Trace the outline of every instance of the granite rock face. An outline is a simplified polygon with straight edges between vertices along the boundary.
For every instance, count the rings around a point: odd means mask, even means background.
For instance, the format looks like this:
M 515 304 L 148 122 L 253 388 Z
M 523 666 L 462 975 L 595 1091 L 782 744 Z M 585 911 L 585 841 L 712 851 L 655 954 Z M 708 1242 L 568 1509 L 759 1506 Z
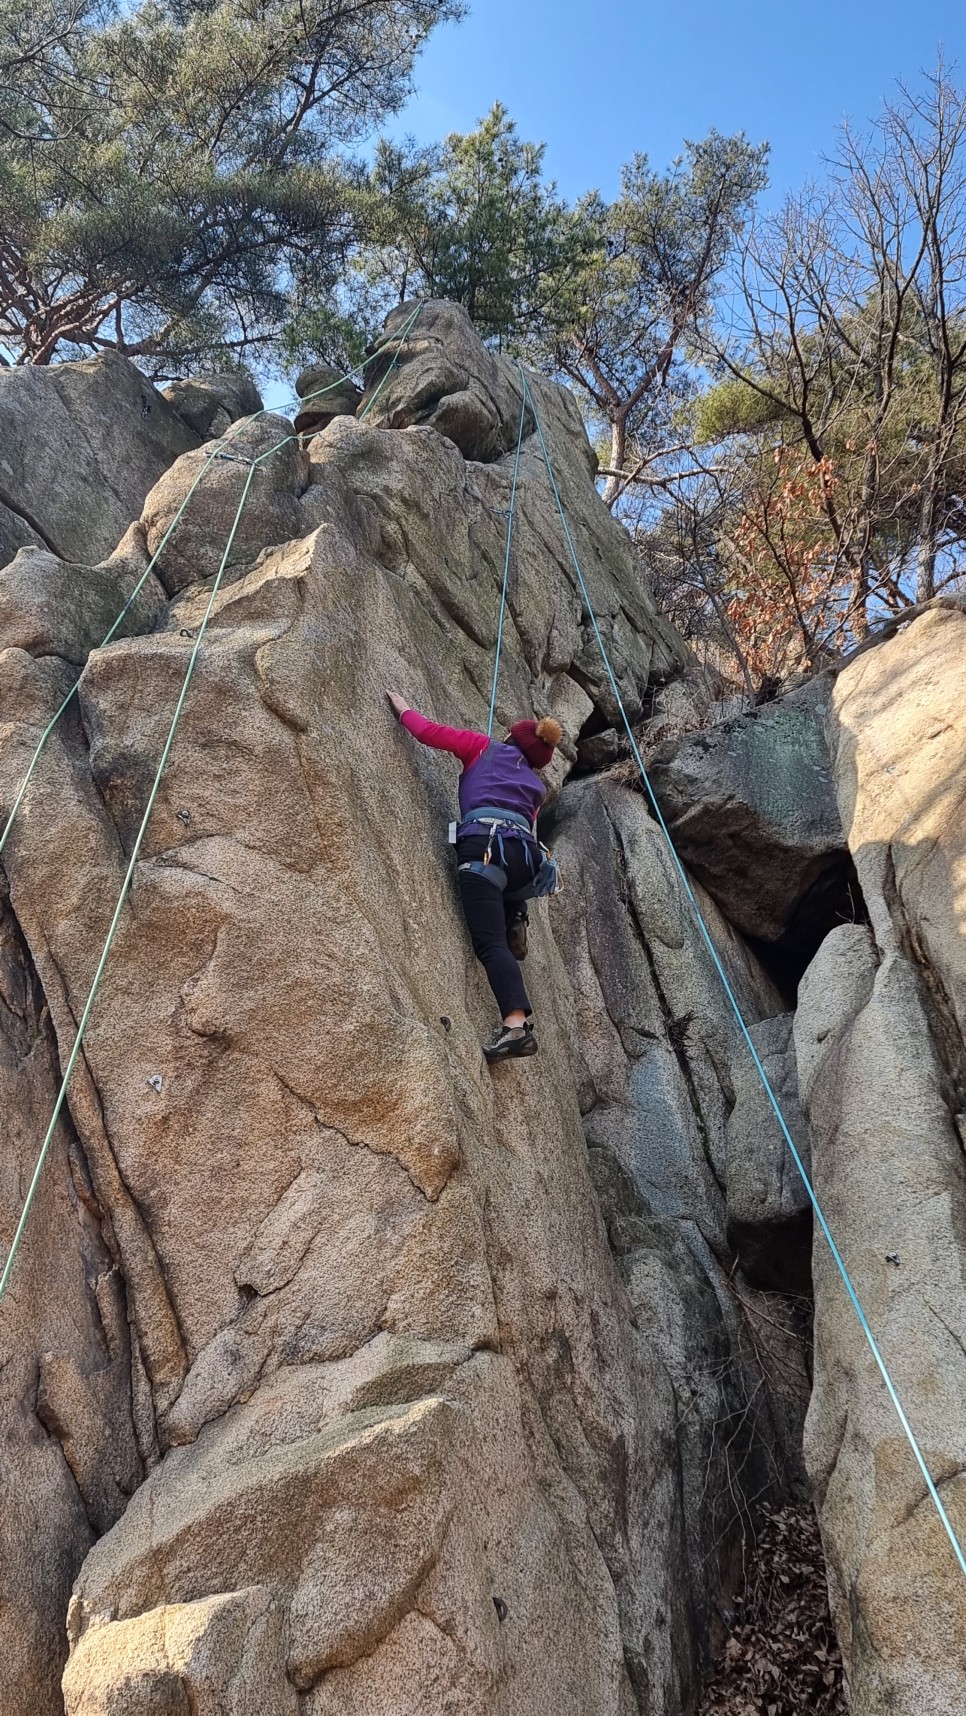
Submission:
M 164 397 L 194 434 L 204 441 L 223 435 L 233 422 L 262 411 L 262 399 L 250 377 L 241 370 L 219 374 L 213 374 L 172 382 L 161 390 Z
M 802 1096 L 811 1127 L 816 1184 L 845 1260 L 960 1543 L 966 1540 L 966 1437 L 961 1407 L 966 1381 L 964 1109 L 966 1105 L 966 838 L 964 832 L 966 725 L 962 696 L 966 616 L 939 611 L 920 618 L 900 636 L 858 658 L 836 681 L 830 732 L 839 804 L 872 924 L 840 927 L 829 936 L 804 980 L 795 1031 Z M 858 1716 L 889 1710 L 908 1716 L 938 1716 L 966 1705 L 966 1595 L 963 1577 L 824 1242 L 815 1239 L 816 1371 L 806 1445 L 828 1560 L 834 1613 Z
M 139 514 L 146 493 L 173 461 L 197 443 L 197 436 L 158 390 L 131 363 L 109 352 L 89 360 L 48 367 L 0 368 L 0 565 L 7 564 L 21 547 L 44 547 L 61 558 L 82 563 L 97 562 L 109 554 Z
M 797 692 L 658 749 L 650 763 L 652 783 L 680 853 L 737 928 L 767 942 L 813 954 L 832 914 L 850 915 L 848 887 L 852 874 L 826 746 L 825 723 L 831 689 L 828 678 L 821 678 Z
M 533 909 L 527 974 L 542 1045 L 537 1060 L 488 1068 L 479 1052 L 493 1006 L 458 913 L 444 828 L 455 802 L 456 763 L 419 747 L 388 716 L 386 687 L 438 719 L 481 726 L 487 719 L 519 409 L 519 375 L 477 341 L 465 314 L 429 304 L 403 342 L 407 309 L 392 318 L 367 374 L 370 414 L 335 416 L 313 436 L 282 418 L 237 419 L 203 445 L 173 445 L 102 547 L 38 543 L 0 571 L 0 815 L 6 817 L 42 731 L 79 676 L 4 850 L 0 941 L 0 1223 L 12 1234 L 245 483 L 252 482 L 0 1324 L 0 1706 L 5 1716 L 691 1716 L 746 1553 L 757 1499 L 802 1497 L 802 1438 L 810 1381 L 807 1206 L 656 820 L 641 795 L 614 780 L 568 778 L 580 735 L 613 731 L 619 713 L 585 612 L 532 425 L 525 421 L 497 721 L 554 713 L 569 730 L 551 774 L 546 832 L 564 865 L 565 892 Z M 786 710 L 703 734 L 702 804 L 717 803 L 723 841 L 683 828 L 695 895 L 750 1031 L 887 1333 L 954 1509 L 962 1464 L 949 1342 L 966 1336 L 955 1316 L 959 1198 L 960 713 L 949 688 L 963 638 L 914 627 L 791 715 L 795 768 L 824 768 L 806 828 L 745 752 L 785 755 Z M 859 1716 L 888 1707 L 936 1716 L 961 1690 L 902 1632 L 897 1565 L 913 1565 L 951 1640 L 960 1638 L 941 1549 L 818 1250 L 815 1385 L 807 1446 Z M 594 458 L 569 394 L 528 377 L 622 697 L 635 722 L 666 703 L 688 657 L 657 611 L 594 481 Z M 854 860 L 872 923 L 844 924 L 825 940 L 803 986 L 793 1040 L 789 988 L 774 960 L 816 878 Z M 887 1138 L 892 1197 L 880 1171 L 888 1070 L 910 1095 L 909 1116 Z M 910 689 L 907 728 L 886 695 L 891 660 Z M 759 910 L 741 872 L 764 853 Z M 913 1354 L 913 1332 L 941 1299 L 939 1324 Z
M 567 969 L 545 919 L 535 922 L 529 973 L 540 1002 L 542 1049 L 537 1063 L 488 1070 L 479 1051 L 492 1006 L 460 923 L 443 841 L 456 766 L 413 745 L 387 714 L 383 688 L 400 684 L 429 714 L 483 721 L 497 624 L 512 456 L 473 462 L 439 428 L 416 422 L 390 429 L 339 416 L 304 447 L 269 416 L 185 454 L 160 478 L 114 559 L 89 566 L 37 554 L 0 575 L 0 797 L 9 806 L 44 723 L 85 661 L 76 707 L 55 731 L 5 852 L 12 927 L 62 1063 L 69 1051 L 205 603 L 252 459 L 285 442 L 258 467 L 70 1093 L 69 1114 L 94 1234 L 106 1250 L 128 1344 L 94 1362 L 75 1331 L 94 1313 L 93 1289 L 82 1273 L 65 1358 L 48 1364 L 47 1462 L 84 1473 L 91 1499 L 74 1528 L 58 1505 L 35 1527 L 64 1572 L 38 1605 L 45 1698 L 58 1671 L 67 1586 L 75 1580 L 64 1696 L 71 1716 L 150 1710 L 346 1712 L 668 1713 L 692 1704 L 739 1523 L 724 1521 L 728 1549 L 710 1575 L 698 1565 L 712 1517 L 698 1505 L 700 1437 L 681 1477 L 682 1403 L 697 1307 L 706 1369 L 730 1349 L 739 1313 L 718 1303 L 719 1276 L 693 1264 L 660 1341 L 650 1332 L 647 1270 L 630 1292 L 624 1223 L 643 1220 L 633 1187 L 616 1180 L 607 1195 L 616 1259 L 594 1187 L 580 1107 L 586 1078 Z M 557 712 L 572 734 L 608 696 L 533 438 L 525 448 L 498 718 Z M 570 399 L 534 379 L 574 528 L 631 707 L 684 659 L 680 644 L 635 584 L 628 543 L 596 496 L 586 441 Z M 48 1345 L 32 1285 L 48 1268 L 48 1233 L 32 1225 L 8 1300 L 29 1369 Z M 165 542 L 122 635 L 97 648 L 103 617 Z M 36 1093 L 14 1078 L 28 1160 L 51 1098 L 52 1066 Z M 63 1406 L 70 1367 L 104 1376 L 82 1411 Z M 20 1670 L 1 1689 L 5 1714 L 40 1716 Z M 64 1156 L 47 1164 L 46 1196 L 70 1204 Z M 677 1254 L 669 1228 L 655 1242 L 665 1294 Z M 26 1381 L 4 1428 L 38 1411 Z M 129 1423 L 129 1452 L 119 1468 L 113 1418 Z M 775 1439 L 749 1426 L 748 1439 L 767 1461 Z

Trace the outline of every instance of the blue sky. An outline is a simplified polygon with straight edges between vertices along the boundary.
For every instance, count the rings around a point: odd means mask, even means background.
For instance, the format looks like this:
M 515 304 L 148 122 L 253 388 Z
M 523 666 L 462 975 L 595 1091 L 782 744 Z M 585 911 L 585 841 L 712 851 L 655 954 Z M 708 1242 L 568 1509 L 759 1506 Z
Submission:
M 615 0 L 607 7 L 588 0 L 473 0 L 465 22 L 437 30 L 416 68 L 417 95 L 391 129 L 430 142 L 451 130 L 469 130 L 496 98 L 505 102 L 525 138 L 547 142 L 546 168 L 568 198 L 596 185 L 606 195 L 615 194 L 621 162 L 637 150 L 647 151 L 655 167 L 666 167 L 686 137 L 700 138 L 713 126 L 725 133 L 743 129 L 753 141 L 771 141 L 773 194 L 820 172 L 843 116 L 866 120 L 894 90 L 897 76 L 914 83 L 935 64 L 939 48 L 966 78 L 966 9 L 960 0 L 816 0 L 808 4 L 758 0 Z

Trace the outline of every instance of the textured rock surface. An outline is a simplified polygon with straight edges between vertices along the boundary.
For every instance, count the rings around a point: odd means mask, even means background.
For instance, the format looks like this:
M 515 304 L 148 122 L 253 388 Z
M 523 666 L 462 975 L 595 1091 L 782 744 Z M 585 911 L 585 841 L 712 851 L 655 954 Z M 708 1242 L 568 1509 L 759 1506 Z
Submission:
M 83 1469 L 91 1498 L 65 1558 L 65 1514 L 49 1508 L 39 1532 L 64 1572 L 37 1608 L 48 1634 L 43 1673 L 59 1668 L 55 1639 L 68 1584 L 95 1537 L 77 1581 L 65 1691 L 71 1716 L 136 1709 L 406 1713 L 431 1708 L 541 1716 L 675 1712 L 692 1698 L 721 1576 L 697 1567 L 712 1513 L 699 1503 L 698 1439 L 680 1476 L 690 1347 L 682 1346 L 673 1320 L 710 1322 L 700 1335 L 705 1370 L 730 1359 L 730 1325 L 704 1272 L 677 1298 L 615 1266 L 590 1175 L 579 1097 L 586 1086 L 561 956 L 543 922 L 534 927 L 532 985 L 540 995 L 544 1049 L 536 1064 L 490 1074 L 478 1042 L 491 1016 L 485 986 L 457 916 L 443 835 L 456 769 L 447 759 L 415 750 L 385 712 L 383 688 L 403 684 L 413 700 L 440 717 L 484 718 L 501 579 L 511 459 L 468 464 L 450 438 L 420 424 L 391 432 L 338 417 L 305 451 L 292 442 L 260 469 L 230 582 L 221 593 L 69 1100 L 90 1206 L 102 1218 L 131 1347 L 119 1374 L 136 1473 L 102 1466 L 118 1407 L 100 1385 L 75 1415 L 49 1412 L 56 1470 Z M 64 1060 L 79 1017 L 205 598 L 244 480 L 236 459 L 216 460 L 160 561 L 134 636 L 93 651 L 84 672 L 77 716 L 57 730 L 5 855 L 14 918 Z M 41 558 L 0 575 L 0 799 L 9 803 L 42 726 L 97 634 L 114 579 L 119 606 L 210 451 L 257 455 L 291 427 L 284 420 L 245 425 L 174 465 L 148 498 L 141 527 L 111 564 L 72 566 Z M 528 444 L 521 491 L 499 717 L 554 710 L 575 730 L 605 696 L 542 465 Z M 539 388 L 580 549 L 614 644 L 624 695 L 640 709 L 654 675 L 673 673 L 681 648 L 631 580 L 627 541 L 598 502 L 580 419 L 564 396 Z M 49 1263 L 42 1223 L 30 1229 L 8 1304 L 24 1330 L 25 1374 L 9 1406 L 36 1427 L 28 1376 L 44 1337 L 31 1286 Z M 40 1140 L 51 1079 L 36 1093 L 17 1083 L 26 1151 Z M 630 1185 L 609 1193 L 613 1227 L 643 1219 Z M 16 1679 L 4 1689 L 4 1716 L 39 1716 Z M 657 1341 L 648 1328 L 651 1300 L 674 1305 Z M 670 1229 L 654 1241 L 666 1275 L 675 1264 Z M 51 1198 L 65 1198 L 61 1157 L 45 1181 Z M 773 1446 L 751 1427 L 744 1438 L 762 1461 Z
M 454 442 L 467 459 L 495 459 L 515 446 L 520 422 L 521 387 L 515 368 L 493 356 L 479 338 L 464 310 L 454 304 L 426 303 L 402 343 L 402 350 L 393 368 L 400 336 L 411 320 L 416 304 L 400 304 L 388 318 L 383 332 L 366 364 L 366 405 L 372 403 L 368 421 L 397 429 L 416 423 L 426 424 Z M 593 458 L 585 437 L 586 457 Z
M 520 392 L 513 368 L 486 352 L 452 306 L 429 306 L 367 422 L 340 414 L 303 446 L 287 420 L 268 416 L 169 461 L 111 559 L 32 547 L 0 573 L 0 813 L 10 804 L 41 730 L 85 661 L 79 699 L 51 742 L 7 849 L 0 1016 L 2 1233 L 10 1234 L 97 960 L 196 632 L 252 459 L 265 454 L 203 649 L 0 1328 L 0 1468 L 5 1526 L 0 1572 L 0 1709 L 12 1716 L 521 1716 L 692 1716 L 708 1651 L 728 1610 L 757 1496 L 802 1494 L 801 1425 L 810 1374 L 800 1262 L 804 1205 L 644 797 L 612 781 L 564 781 L 580 728 L 604 735 L 617 720 L 532 434 L 524 442 L 497 721 L 554 712 L 570 727 L 548 828 L 565 867 L 565 894 L 534 911 L 528 978 L 538 1004 L 539 1059 L 488 1070 L 478 1048 L 493 1006 L 460 924 L 443 834 L 457 784 L 453 761 L 415 747 L 385 712 L 387 684 L 439 719 L 482 723 L 489 697 Z M 938 1367 L 962 1320 L 913 1343 L 932 1307 L 954 1302 L 961 1241 L 961 1159 L 950 1115 L 961 1107 L 960 710 L 939 684 L 961 656 L 961 633 L 925 630 L 923 681 L 904 639 L 860 659 L 839 681 L 832 724 L 838 795 L 874 925 L 837 930 L 807 978 L 796 1049 L 821 1179 L 890 1345 L 907 1349 L 905 1385 L 954 1507 L 959 1507 L 961 1369 Z M 944 1553 L 819 1253 L 819 1355 L 809 1448 L 859 1716 L 954 1709 L 964 1700 L 932 1630 L 920 1648 L 904 1607 L 908 1567 L 934 1597 L 953 1661 L 964 1653 Z M 571 397 L 532 378 L 575 538 L 630 713 L 673 714 L 684 649 L 640 588 L 627 539 L 595 495 L 592 453 Z M 718 791 L 724 840 L 711 888 L 740 918 L 763 841 L 767 920 L 780 943 L 809 889 L 809 864 L 842 862 L 843 834 L 794 831 L 775 781 L 759 790 L 757 835 L 741 834 L 757 776 L 745 759 Z M 798 1129 L 787 1005 L 747 943 L 698 884 L 699 898 L 758 1047 Z M 214 458 L 115 643 L 96 647 L 210 456 Z M 721 729 L 714 769 L 727 771 L 788 708 Z M 894 721 L 890 659 L 910 692 L 911 739 Z M 813 717 L 792 747 L 797 771 L 813 765 Z M 386 374 L 399 316 L 369 372 L 370 394 Z M 911 1097 L 903 1125 L 891 1122 L 897 1082 Z M 901 1267 L 878 1259 L 895 1228 Z
M 173 460 L 196 444 L 197 437 L 159 392 L 128 361 L 111 353 L 64 365 L 0 369 L 0 564 L 7 563 L 21 546 L 44 546 L 65 559 L 90 563 L 106 557 L 139 514 L 145 495 Z
M 966 1438 L 962 1410 L 966 1379 L 966 1294 L 963 1287 L 966 1199 L 962 1133 L 964 958 L 966 727 L 962 696 L 966 618 L 943 612 L 918 620 L 900 637 L 860 658 L 841 675 L 835 688 L 833 734 L 839 802 L 873 926 L 835 930 L 804 979 L 795 1030 L 802 1092 L 813 1133 L 816 1182 L 837 1239 L 960 1541 L 966 1540 Z M 809 1416 L 807 1450 L 828 1557 L 835 1619 L 849 1667 L 854 1708 L 862 1716 L 888 1709 L 909 1716 L 943 1716 L 966 1705 L 966 1589 L 956 1562 L 826 1249 L 817 1239 L 814 1260 L 817 1328 L 815 1390 Z
M 0 1560 L 0 1708 L 14 1716 L 43 1716 L 60 1708 L 58 1688 L 67 1648 L 64 1620 L 71 1585 L 92 1542 L 116 1520 L 143 1474 L 133 1431 L 130 1389 L 131 1357 L 124 1279 L 100 1234 L 99 1212 L 73 1128 L 67 1120 L 57 1133 L 33 1214 L 40 1241 L 25 1255 L 16 1293 L 6 1300 L 0 1331 L 0 1484 L 3 1527 Z M 50 1117 L 59 1077 L 54 1039 L 41 986 L 18 928 L 5 904 L 0 911 L 0 1106 L 4 1119 L 4 1144 L 0 1167 L 0 1219 L 5 1238 L 13 1231 L 39 1148 L 38 1123 Z
M 836 895 L 842 892 L 847 864 L 845 843 L 824 737 L 824 722 L 830 691 L 828 681 L 820 680 L 798 692 L 658 750 L 649 765 L 654 787 L 680 852 L 737 928 L 768 941 L 798 940 L 814 951 L 815 923 L 824 926 Z
M 689 1581 L 699 1626 L 706 1626 L 716 1589 L 727 1588 L 743 1538 L 745 1497 L 802 1491 L 801 1432 L 808 1395 L 807 1330 L 798 1306 L 760 1292 L 735 1272 L 727 1224 L 730 1117 L 750 1060 L 671 864 L 666 844 L 641 795 L 606 781 L 566 786 L 554 814 L 554 846 L 568 883 L 554 909 L 555 928 L 574 987 L 578 1036 L 588 1073 L 582 1099 L 593 1173 L 613 1246 L 641 1329 L 647 1329 L 675 1389 Z M 746 1017 L 788 1030 L 780 997 L 756 960 L 699 888 L 701 905 Z M 769 1163 L 777 1153 L 774 1137 L 756 1139 Z M 772 1391 L 763 1379 L 778 1372 L 784 1385 Z
M 317 433 L 338 415 L 355 416 L 362 402 L 363 396 L 362 390 L 332 367 L 325 364 L 315 364 L 302 369 L 296 381 L 296 392 L 302 402 L 301 409 L 295 419 L 295 430 L 304 435 Z
M 231 423 L 262 410 L 262 399 L 250 377 L 243 372 L 237 371 L 176 381 L 161 390 L 165 398 L 193 433 L 205 441 L 223 435 Z

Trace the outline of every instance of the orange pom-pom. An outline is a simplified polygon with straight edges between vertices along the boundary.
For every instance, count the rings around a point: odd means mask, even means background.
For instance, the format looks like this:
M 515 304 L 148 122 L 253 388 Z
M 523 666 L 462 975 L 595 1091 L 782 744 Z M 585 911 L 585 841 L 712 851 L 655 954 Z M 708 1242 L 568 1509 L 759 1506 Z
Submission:
M 559 722 L 555 718 L 545 717 L 537 722 L 535 731 L 538 738 L 551 747 L 559 746 L 563 738 L 563 730 Z

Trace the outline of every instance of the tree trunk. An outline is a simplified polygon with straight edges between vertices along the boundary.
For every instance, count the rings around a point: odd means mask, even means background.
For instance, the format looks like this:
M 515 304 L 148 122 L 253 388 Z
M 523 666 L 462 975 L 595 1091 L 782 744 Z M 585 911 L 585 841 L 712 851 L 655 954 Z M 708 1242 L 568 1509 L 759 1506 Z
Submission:
M 863 557 L 859 562 L 852 565 L 852 585 L 850 607 L 850 616 L 851 630 L 858 641 L 864 640 L 869 635 L 868 601 L 869 579 L 869 568 L 867 558 Z
M 924 486 L 920 509 L 917 552 L 917 572 L 916 603 L 920 604 L 931 600 L 935 593 L 935 574 L 937 554 L 937 486 L 933 472 Z
M 610 469 L 612 473 L 607 479 L 602 498 L 608 507 L 613 508 L 623 490 L 622 478 L 615 473 L 623 472 L 627 441 L 626 418 L 622 414 L 611 420 L 611 446 Z

